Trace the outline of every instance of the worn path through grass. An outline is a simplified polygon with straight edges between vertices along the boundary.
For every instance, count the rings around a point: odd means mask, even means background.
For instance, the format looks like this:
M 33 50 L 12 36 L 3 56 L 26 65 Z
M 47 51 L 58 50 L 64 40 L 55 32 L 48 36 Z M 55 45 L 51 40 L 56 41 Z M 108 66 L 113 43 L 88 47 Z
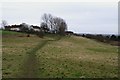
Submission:
M 32 49 L 28 52 L 27 53 L 28 55 L 21 69 L 22 70 L 20 74 L 18 72 L 18 76 L 16 77 L 27 78 L 34 78 L 38 77 L 37 72 L 38 67 L 37 63 L 36 52 L 42 48 L 42 47 L 46 45 L 48 41 L 50 42 L 51 41 L 57 41 L 61 39 L 60 35 L 57 39 L 52 40 L 41 40 L 43 41 L 39 43 L 36 47 Z

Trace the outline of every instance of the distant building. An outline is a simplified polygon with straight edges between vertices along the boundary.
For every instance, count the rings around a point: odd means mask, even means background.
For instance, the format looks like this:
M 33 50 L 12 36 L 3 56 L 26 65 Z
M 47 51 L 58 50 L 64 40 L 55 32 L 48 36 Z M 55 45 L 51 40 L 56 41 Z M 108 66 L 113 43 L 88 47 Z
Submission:
M 4 29 L 9 30 L 16 31 L 20 31 L 20 29 L 21 25 L 13 25 L 9 26 L 9 25 L 4 27 L 6 28 Z
M 20 31 L 20 29 L 18 28 L 11 28 L 10 30 L 16 31 Z
M 71 31 L 65 31 L 65 34 L 68 35 L 72 35 L 75 34 Z
M 38 26 L 35 26 L 31 25 L 30 27 L 35 31 L 40 31 L 42 29 Z
M 9 26 L 11 25 L 5 26 L 6 31 L 7 30 L 18 31 L 31 30 L 32 29 L 34 31 L 40 31 L 42 29 L 38 26 L 28 25 L 25 23 L 23 23 L 19 25 L 13 25 Z

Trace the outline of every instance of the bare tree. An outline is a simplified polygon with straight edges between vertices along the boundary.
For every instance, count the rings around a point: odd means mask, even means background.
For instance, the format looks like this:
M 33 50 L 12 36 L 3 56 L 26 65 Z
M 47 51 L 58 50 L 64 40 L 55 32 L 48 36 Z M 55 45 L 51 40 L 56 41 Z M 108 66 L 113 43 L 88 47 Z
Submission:
M 42 16 L 42 21 L 47 24 L 48 24 L 49 20 L 48 16 L 45 12 Z
M 61 23 L 61 24 L 59 28 L 59 31 L 61 35 L 65 35 L 65 30 L 67 30 L 67 25 L 65 21 L 64 21 L 62 22 Z
M 63 21 L 63 19 L 59 17 L 55 17 L 50 14 L 46 14 L 46 12 L 42 17 L 42 19 L 43 23 L 47 24 L 48 27 L 52 33 L 57 33 L 64 34 L 66 29 L 67 29 L 67 25 L 65 21 L 64 19 Z
M 61 19 L 63 18 L 56 17 L 55 16 L 54 21 L 55 31 L 56 29 L 57 33 L 64 34 L 65 30 L 67 30 L 67 25 L 65 21 L 66 20 Z
M 48 32 L 49 30 L 49 29 L 46 23 L 42 22 L 40 26 L 41 26 L 41 28 L 44 32 Z
M 59 19 L 61 18 L 55 17 L 54 20 L 54 30 L 55 28 L 56 32 L 59 32 L 59 28 L 61 20 Z
M 8 24 L 6 20 L 2 20 L 1 26 L 3 26 L 1 27 L 6 29 Z
M 51 29 L 53 28 L 53 16 L 50 14 L 48 14 L 44 13 L 42 17 L 42 22 L 46 23 L 50 30 Z

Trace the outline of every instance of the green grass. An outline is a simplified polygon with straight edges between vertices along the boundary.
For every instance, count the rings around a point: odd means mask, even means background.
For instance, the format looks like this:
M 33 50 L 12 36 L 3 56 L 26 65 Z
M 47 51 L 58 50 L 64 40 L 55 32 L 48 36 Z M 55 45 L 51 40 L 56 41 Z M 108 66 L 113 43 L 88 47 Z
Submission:
M 37 53 L 38 58 L 40 67 L 40 69 L 37 73 L 43 75 L 39 77 L 61 77 L 59 78 L 64 77 L 68 78 L 71 77 L 78 78 L 83 77 L 87 78 L 102 77 L 117 77 L 117 69 L 118 71 L 117 64 L 117 47 L 112 46 L 104 44 L 99 43 L 88 39 L 75 37 L 76 36 L 73 36 L 69 37 L 65 37 L 63 38 L 59 41 L 54 42 L 50 42 L 40 50 Z M 103 47 L 103 51 L 101 48 L 99 47 Z M 95 51 L 94 48 L 97 48 L 98 50 L 95 49 Z M 91 51 L 90 49 L 92 49 L 94 50 Z M 92 45 L 90 44 L 93 43 Z M 104 49 L 105 47 L 105 51 Z M 41 70 L 42 69 L 44 70 Z
M 119 77 L 117 76 L 118 68 L 118 47 L 103 43 L 92 40 L 85 38 L 73 36 L 66 36 L 62 37 L 58 35 L 50 34 L 44 35 L 46 36 L 42 39 L 34 35 L 29 36 L 31 37 L 22 36 L 24 37 L 19 37 L 19 32 L 18 34 L 17 32 L 10 34 L 8 34 L 12 32 L 7 32 L 5 31 L 3 35 L 3 49 L 3 58 L 2 56 L 3 62 L 3 78 L 17 77 L 20 78 L 30 77 L 45 78 L 93 78 L 108 78 Z M 25 34 L 20 34 L 20 35 L 27 35 Z M 15 36 L 13 35 L 16 34 Z
M 2 64 L 3 68 L 3 77 L 16 77 L 17 74 L 21 72 L 21 67 L 19 66 L 23 66 L 23 63 L 27 56 L 28 56 L 27 52 L 36 46 L 41 40 L 41 39 L 35 36 L 27 37 L 23 35 L 27 35 L 25 34 L 21 34 L 25 37 L 19 37 L 19 35 L 20 33 L 16 33 L 15 31 L 16 36 L 13 35 L 15 34 L 8 34 L 7 36 L 5 35 L 6 36 L 3 35 L 2 45 L 3 49 L 2 47 L 3 51 L 2 57 L 3 61 L 3 66 Z M 16 35 L 18 34 L 18 36 Z
M 3 35 L 11 35 L 18 34 L 22 34 L 22 33 L 10 31 L 4 31 L 0 30 L 0 33 L 1 31 Z

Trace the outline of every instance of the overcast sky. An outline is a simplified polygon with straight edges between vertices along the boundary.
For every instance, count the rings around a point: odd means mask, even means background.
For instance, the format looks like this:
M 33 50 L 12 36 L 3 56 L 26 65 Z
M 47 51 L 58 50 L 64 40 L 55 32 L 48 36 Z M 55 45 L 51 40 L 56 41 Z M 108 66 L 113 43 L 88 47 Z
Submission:
M 1 7 L 2 13 L 2 19 L 7 21 L 9 25 L 10 24 L 19 24 L 23 22 L 28 23 L 26 24 L 40 25 L 41 20 L 41 16 L 45 13 L 49 13 L 53 15 L 53 16 L 57 16 L 62 18 L 67 22 L 68 26 L 68 30 L 72 30 L 73 32 L 82 33 L 94 33 L 111 34 L 117 34 L 118 32 L 118 6 L 117 2 L 4 2 Z

